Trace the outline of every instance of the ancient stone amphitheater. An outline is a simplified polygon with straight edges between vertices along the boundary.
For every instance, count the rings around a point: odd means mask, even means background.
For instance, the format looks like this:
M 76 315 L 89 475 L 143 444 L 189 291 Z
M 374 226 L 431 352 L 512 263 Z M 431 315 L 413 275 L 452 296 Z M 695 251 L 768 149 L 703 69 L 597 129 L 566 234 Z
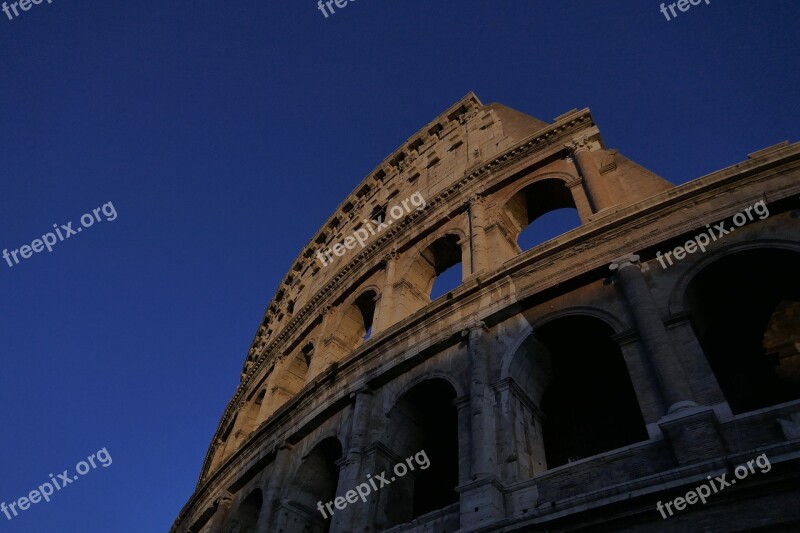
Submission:
M 548 124 L 499 104 L 484 105 L 471 92 L 402 144 L 355 188 L 298 256 L 269 305 L 245 361 L 240 384 L 225 411 L 204 462 L 197 488 L 173 525 L 172 532 L 392 532 L 557 531 L 795 531 L 800 518 L 800 340 L 800 143 L 782 143 L 751 154 L 741 163 L 675 186 L 606 146 L 589 110 L 571 110 Z M 566 208 L 575 213 L 575 227 L 523 250 L 519 235 Z M 686 493 L 725 474 L 733 483 L 694 503 Z M 460 283 L 431 300 L 435 280 L 452 266 L 460 269 Z M 769 459 L 770 468 L 735 470 L 758 456 Z M 416 194 L 425 208 L 391 210 Z M 364 247 L 350 238 L 371 231 Z

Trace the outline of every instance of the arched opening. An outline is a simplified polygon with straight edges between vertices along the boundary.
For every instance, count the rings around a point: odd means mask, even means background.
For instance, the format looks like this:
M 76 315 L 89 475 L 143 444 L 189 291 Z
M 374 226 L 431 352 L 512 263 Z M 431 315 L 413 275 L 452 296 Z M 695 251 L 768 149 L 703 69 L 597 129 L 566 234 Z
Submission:
M 258 424 L 258 415 L 266 395 L 266 389 L 262 389 L 255 396 L 250 398 L 246 405 L 242 409 L 237 419 L 237 428 L 235 437 L 239 441 L 243 441 L 251 434 Z
M 310 354 L 306 354 L 303 350 L 298 350 L 292 354 L 282 363 L 282 367 L 270 389 L 271 394 L 267 400 L 266 406 L 261 409 L 262 413 L 259 416 L 267 417 L 271 415 L 294 396 L 299 393 L 304 386 L 309 372 Z
M 239 416 L 235 415 L 231 421 L 230 421 L 220 435 L 219 441 L 216 447 L 212 464 L 212 470 L 217 468 L 236 448 L 236 440 L 234 436 L 235 434 L 233 430 Z
M 523 475 L 542 470 L 542 447 L 548 469 L 647 439 L 646 428 L 621 350 L 612 338 L 613 330 L 603 321 L 589 316 L 568 316 L 551 321 L 538 328 L 519 349 L 512 362 L 509 373 L 527 397 L 525 401 L 540 408 L 530 413 L 519 413 L 519 419 L 538 421 L 529 431 L 514 437 L 517 449 L 524 452 L 519 471 Z M 532 445 L 523 441 L 529 433 L 533 441 Z
M 256 489 L 248 495 L 239 507 L 233 518 L 229 521 L 225 531 L 233 533 L 255 533 L 259 518 L 263 502 L 263 495 L 261 489 Z
M 388 414 L 389 430 L 386 443 L 396 457 L 406 465 L 408 471 L 387 460 L 383 466 L 388 476 L 396 478 L 380 496 L 381 502 L 377 526 L 379 530 L 410 521 L 432 511 L 446 507 L 459 501 L 455 488 L 458 484 L 458 432 L 456 407 L 452 405 L 457 393 L 446 380 L 436 378 L 419 383 L 401 397 Z
M 512 221 L 517 232 L 516 239 L 521 253 L 581 225 L 581 221 L 573 198 L 570 190 L 562 180 L 552 178 L 535 182 L 515 194 L 506 204 L 506 213 Z
M 339 468 L 336 463 L 342 458 L 342 447 L 338 439 L 331 437 L 322 441 L 304 458 L 295 474 L 290 479 L 279 516 L 278 531 L 287 532 L 295 532 L 328 533 L 331 525 L 331 515 L 327 514 L 326 519 L 318 509 L 318 502 L 324 504 L 335 499 L 339 478 Z
M 290 396 L 296 395 L 304 386 L 309 368 L 310 361 L 302 351 L 293 356 L 286 368 L 280 382 L 279 387 Z
M 367 290 L 356 298 L 344 314 L 340 323 L 337 334 L 341 340 L 344 346 L 354 349 L 370 338 L 375 313 L 377 293 L 373 290 Z
M 428 302 L 452 290 L 460 285 L 462 281 L 462 252 L 458 235 L 448 234 L 437 239 L 424 250 L 409 272 L 409 281 L 418 292 L 428 297 Z
M 747 412 L 800 398 L 800 279 L 797 274 L 800 270 L 800 254 L 788 250 L 760 249 L 739 252 L 715 261 L 694 277 L 687 288 L 685 300 L 691 315 L 694 330 L 725 397 L 734 413 Z

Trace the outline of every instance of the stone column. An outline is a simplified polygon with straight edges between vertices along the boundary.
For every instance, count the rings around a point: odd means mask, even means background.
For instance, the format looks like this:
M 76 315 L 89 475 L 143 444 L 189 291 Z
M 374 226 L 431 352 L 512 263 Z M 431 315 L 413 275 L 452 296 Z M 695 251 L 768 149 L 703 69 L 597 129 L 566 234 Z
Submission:
M 329 335 L 327 335 L 329 321 L 333 311 L 333 307 L 329 305 L 321 310 L 320 317 L 321 315 L 319 330 L 313 341 L 314 343 L 314 350 L 306 379 L 306 383 L 314 378 L 325 369 L 328 353 L 326 346 L 329 341 Z
M 396 282 L 396 276 L 397 262 L 399 255 L 394 248 L 385 257 L 385 261 L 386 265 L 385 270 L 384 282 L 378 306 L 377 316 L 373 325 L 373 334 L 383 331 L 392 325 L 395 321 L 395 317 L 393 311 L 395 307 L 394 294 L 394 285 Z
M 490 268 L 490 262 L 488 250 L 488 244 L 485 231 L 488 224 L 485 209 L 485 197 L 478 195 L 474 195 L 468 200 L 469 212 L 472 233 L 470 237 L 472 243 L 471 272 L 473 274 Z
M 588 137 L 574 140 L 570 143 L 565 145 L 570 151 L 576 161 L 578 169 L 582 177 L 586 192 L 595 213 L 614 205 L 613 199 L 609 198 L 608 190 L 596 166 L 591 154 Z
M 493 411 L 491 402 L 487 402 L 489 394 L 489 356 L 483 339 L 486 327 L 483 322 L 478 322 L 462 332 L 462 336 L 467 336 L 470 359 L 470 430 L 472 441 L 472 461 L 471 476 L 473 480 L 479 477 L 496 474 L 496 450 L 494 433 L 489 432 L 494 421 Z
M 458 487 L 461 505 L 461 531 L 479 529 L 504 517 L 504 506 L 502 486 L 497 478 L 497 452 L 493 394 L 490 383 L 490 353 L 486 340 L 486 325 L 482 322 L 477 322 L 462 332 L 462 336 L 467 336 L 470 361 L 470 425 L 471 475 L 469 480 Z
M 373 397 L 372 391 L 366 388 L 354 392 L 351 396 L 354 400 L 348 445 L 344 455 L 344 463 L 340 471 L 337 495 L 343 495 L 347 490 L 351 490 L 364 481 L 360 478 L 362 458 L 364 449 L 369 442 L 368 435 L 371 417 Z M 348 505 L 344 510 L 338 510 L 333 516 L 331 531 L 362 531 L 365 524 L 355 524 L 357 506 L 364 504 L 360 500 L 355 504 Z
M 592 214 L 592 210 L 589 204 L 588 198 L 583 186 L 583 180 L 579 178 L 565 184 L 569 189 L 579 215 L 582 224 L 587 223 Z M 573 162 L 572 157 L 567 160 Z
M 682 367 L 674 351 L 664 324 L 640 268 L 638 255 L 631 254 L 612 261 L 610 269 L 617 272 L 617 279 L 624 295 L 655 374 L 661 395 L 670 413 L 685 407 L 695 406 L 688 383 Z
M 458 481 L 459 485 L 467 484 L 471 479 L 472 462 L 471 439 L 468 432 L 471 426 L 470 422 L 471 418 L 471 410 L 469 392 L 455 399 L 453 403 L 457 411 L 457 422 L 459 430 L 458 447 L 459 460 L 458 463 Z
M 210 533 L 224 533 L 225 522 L 233 499 L 233 495 L 230 492 L 226 491 L 218 498 L 216 509 L 211 522 Z
M 273 531 L 277 518 L 277 511 L 279 507 L 281 494 L 285 484 L 288 470 L 291 464 L 291 460 L 292 446 L 285 443 L 278 446 L 272 469 L 268 477 L 268 482 L 265 490 L 261 514 L 255 531 Z

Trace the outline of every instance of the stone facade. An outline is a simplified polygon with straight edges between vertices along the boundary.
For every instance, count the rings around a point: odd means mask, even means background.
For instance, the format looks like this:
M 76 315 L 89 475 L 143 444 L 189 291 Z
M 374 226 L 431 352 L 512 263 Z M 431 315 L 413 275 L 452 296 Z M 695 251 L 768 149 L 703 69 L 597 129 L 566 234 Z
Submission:
M 294 262 L 268 308 L 245 361 L 241 383 L 225 411 L 202 468 L 197 488 L 173 525 L 173 533 L 336 532 L 606 531 L 734 531 L 765 527 L 789 531 L 800 519 L 800 298 L 800 230 L 800 144 L 783 143 L 752 154 L 741 163 L 676 187 L 606 146 L 588 109 L 569 111 L 548 124 L 498 104 L 484 105 L 471 92 L 393 152 L 347 197 Z M 655 503 L 670 500 L 760 454 L 767 454 L 773 467 L 664 520 Z M 315 253 L 341 241 L 389 206 L 419 191 L 427 203 L 367 242 L 322 267 Z M 324 519 L 317 507 L 423 449 L 429 453 L 430 469 L 415 472 Z M 656 257 L 722 222 L 760 201 L 769 211 L 665 269 Z M 575 208 L 581 225 L 527 251 L 517 245 L 521 232 L 541 216 L 560 208 Z M 460 263 L 462 284 L 433 301 L 429 297 L 437 275 Z

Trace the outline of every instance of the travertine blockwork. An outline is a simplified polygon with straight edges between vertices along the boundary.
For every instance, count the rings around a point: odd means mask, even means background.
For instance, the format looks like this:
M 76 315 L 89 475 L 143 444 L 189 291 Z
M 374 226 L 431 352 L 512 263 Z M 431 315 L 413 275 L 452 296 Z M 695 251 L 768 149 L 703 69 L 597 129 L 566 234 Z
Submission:
M 743 163 L 676 187 L 606 146 L 588 110 L 571 110 L 548 124 L 498 104 L 484 105 L 471 92 L 408 140 L 359 184 L 299 255 L 270 304 L 246 360 L 240 385 L 224 414 L 205 461 L 196 491 L 176 521 L 173 531 L 453 531 L 494 530 L 501 521 L 509 531 L 540 527 L 564 529 L 590 523 L 602 528 L 644 528 L 659 517 L 653 500 L 691 477 L 728 464 L 733 453 L 751 456 L 753 447 L 780 449 L 774 472 L 755 483 L 779 502 L 792 499 L 783 484 L 797 477 L 798 442 L 791 440 L 793 413 L 800 411 L 797 321 L 792 318 L 800 296 L 797 222 L 800 146 L 784 143 L 752 154 Z M 702 255 L 690 257 L 666 271 L 656 267 L 655 251 L 675 247 L 707 224 L 727 218 L 760 199 L 769 206 L 771 217 L 744 226 Z M 430 454 L 431 467 L 325 519 L 315 509 L 318 501 L 327 501 L 423 448 Z M 379 217 L 388 204 L 420 191 L 428 207 L 411 213 L 366 245 L 320 269 L 316 253 L 358 230 L 364 219 Z M 560 208 L 576 209 L 580 226 L 525 251 L 517 244 L 520 234 L 543 215 Z M 462 285 L 432 302 L 429 296 L 438 274 L 460 264 Z M 701 510 L 672 518 L 668 528 L 683 529 Z M 774 524 L 798 511 L 787 507 Z M 720 505 L 739 494 L 720 496 Z

